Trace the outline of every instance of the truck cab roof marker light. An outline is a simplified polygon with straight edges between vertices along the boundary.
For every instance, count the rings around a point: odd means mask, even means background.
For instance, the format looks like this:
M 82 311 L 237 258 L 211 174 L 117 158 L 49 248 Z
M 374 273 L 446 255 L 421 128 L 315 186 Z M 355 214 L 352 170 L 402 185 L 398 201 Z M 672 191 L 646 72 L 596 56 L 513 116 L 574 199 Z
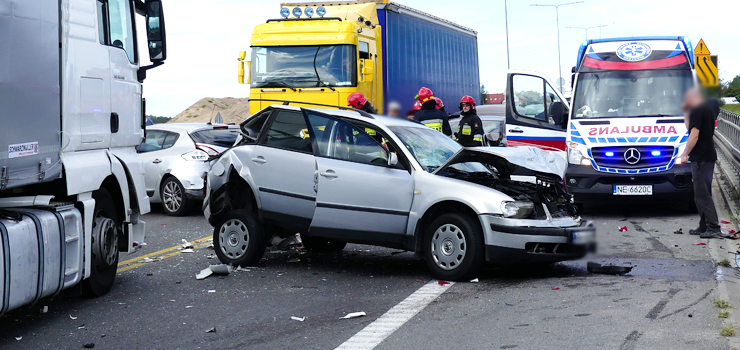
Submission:
M 290 14 L 290 10 L 288 8 L 284 7 L 282 9 L 281 7 L 280 13 L 283 18 L 288 18 Z
M 295 7 L 294 9 L 293 7 L 292 13 L 294 17 L 299 18 L 302 14 L 303 12 L 301 8 L 299 7 Z
M 323 18 L 325 16 L 326 12 L 326 8 L 324 6 L 320 6 L 316 9 L 316 13 L 318 16 Z
M 306 7 L 304 11 L 307 17 L 311 18 L 313 16 L 314 12 L 313 8 L 311 7 Z

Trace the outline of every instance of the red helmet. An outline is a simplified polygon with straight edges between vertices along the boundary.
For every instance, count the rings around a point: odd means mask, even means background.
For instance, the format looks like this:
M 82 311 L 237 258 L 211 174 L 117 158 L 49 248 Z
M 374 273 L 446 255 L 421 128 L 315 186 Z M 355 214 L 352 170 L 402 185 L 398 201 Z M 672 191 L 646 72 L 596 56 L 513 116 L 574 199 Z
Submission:
M 434 97 L 434 98 L 436 102 L 436 109 L 439 109 L 444 108 L 444 104 L 442 100 L 440 98 L 436 97 Z
M 419 91 L 417 95 L 417 99 L 418 99 L 423 103 L 428 101 L 433 98 L 434 98 L 434 96 L 433 92 L 429 89 L 425 87 L 422 87 Z
M 413 109 L 417 111 L 421 109 L 422 105 L 422 102 L 420 100 L 416 100 L 415 105 L 414 103 Z
M 471 105 L 473 109 L 476 106 L 474 98 L 468 95 L 466 95 L 461 99 L 459 107 L 462 111 L 462 105 L 463 103 L 467 103 Z
M 349 96 L 347 101 L 349 106 L 356 109 L 360 109 L 361 108 L 368 102 L 365 96 L 360 92 L 355 92 L 350 95 Z

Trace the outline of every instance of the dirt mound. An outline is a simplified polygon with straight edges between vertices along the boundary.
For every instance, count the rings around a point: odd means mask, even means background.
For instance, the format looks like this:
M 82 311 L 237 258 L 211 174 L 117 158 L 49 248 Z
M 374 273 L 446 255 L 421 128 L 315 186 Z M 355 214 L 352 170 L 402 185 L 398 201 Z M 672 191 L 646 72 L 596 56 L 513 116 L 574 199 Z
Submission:
M 249 109 L 249 103 L 248 98 L 212 98 L 208 97 L 200 100 L 172 119 L 169 123 L 200 123 L 215 122 L 216 114 L 220 113 L 223 118 L 224 123 L 239 123 L 250 116 Z

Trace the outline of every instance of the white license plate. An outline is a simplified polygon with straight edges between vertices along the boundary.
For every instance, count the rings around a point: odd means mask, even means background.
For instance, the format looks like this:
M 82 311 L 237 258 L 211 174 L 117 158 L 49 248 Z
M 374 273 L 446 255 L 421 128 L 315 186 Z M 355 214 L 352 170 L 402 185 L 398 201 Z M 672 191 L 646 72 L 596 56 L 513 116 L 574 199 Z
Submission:
M 653 195 L 653 185 L 613 185 L 613 195 Z

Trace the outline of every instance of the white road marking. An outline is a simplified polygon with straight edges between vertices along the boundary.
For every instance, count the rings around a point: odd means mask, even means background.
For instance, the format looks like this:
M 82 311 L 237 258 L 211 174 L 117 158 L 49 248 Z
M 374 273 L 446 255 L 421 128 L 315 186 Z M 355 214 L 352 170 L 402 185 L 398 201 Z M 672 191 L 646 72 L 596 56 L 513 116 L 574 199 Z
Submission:
M 423 286 L 352 337 L 334 350 L 369 350 L 373 349 L 423 309 L 434 300 L 450 288 L 455 282 L 442 286 L 436 280 Z

